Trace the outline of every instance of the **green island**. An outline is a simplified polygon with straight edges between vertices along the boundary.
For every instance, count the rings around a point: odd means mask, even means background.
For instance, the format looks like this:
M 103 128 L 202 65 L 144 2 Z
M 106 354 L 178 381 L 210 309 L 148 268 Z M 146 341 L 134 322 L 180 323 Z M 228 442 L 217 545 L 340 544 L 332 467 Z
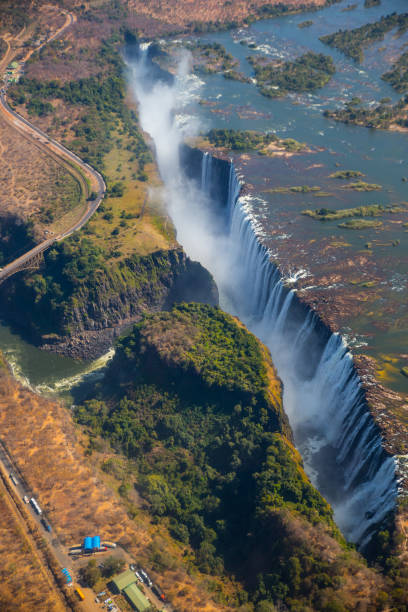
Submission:
M 322 208 L 314 210 L 303 210 L 301 214 L 306 215 L 320 221 L 326 221 L 337 220 L 350 217 L 374 217 L 381 216 L 385 214 L 392 214 L 402 212 L 407 210 L 406 206 L 394 205 L 385 206 L 381 204 L 372 204 L 365 206 L 361 206 L 353 208 L 335 210 L 327 208 Z
M 401 14 L 393 13 L 373 23 L 369 23 L 357 28 L 350 30 L 340 30 L 332 34 L 320 37 L 320 41 L 343 52 L 347 56 L 360 63 L 363 58 L 363 49 L 377 41 L 383 40 L 386 33 L 396 28 L 398 29 L 398 33 L 401 34 L 408 28 L 408 13 Z
M 214 584 L 216 601 L 239 607 L 244 601 L 255 605 L 256 611 L 273 610 L 266 602 L 280 601 L 291 609 L 340 610 L 347 599 L 353 573 L 364 571 L 360 556 L 346 546 L 333 521 L 331 508 L 310 483 L 304 473 L 299 455 L 292 445 L 290 432 L 281 406 L 281 387 L 267 350 L 238 320 L 216 308 L 194 304 L 180 304 L 169 311 L 143 317 L 130 334 L 119 341 L 116 354 L 98 394 L 75 409 L 75 419 L 88 431 L 94 449 L 101 440 L 108 441 L 116 452 L 128 458 L 130 467 L 124 471 L 120 489 L 124 498 L 134 486 L 146 501 L 156 521 L 167 528 L 171 537 L 185 547 L 192 572 L 198 570 L 222 579 L 226 572 L 233 572 L 243 586 L 235 597 L 224 592 L 219 582 Z M 162 554 L 152 558 L 153 567 L 159 568 L 166 556 Z M 101 467 L 108 472 L 115 467 L 110 460 Z
M 344 123 L 358 125 L 370 128 L 388 129 L 403 128 L 408 128 L 408 118 L 407 114 L 408 108 L 408 94 L 396 103 L 393 106 L 388 99 L 381 101 L 377 106 L 368 108 L 363 106 L 360 98 L 354 98 L 350 101 L 346 103 L 342 109 L 332 110 L 325 110 L 323 113 L 324 116 Z
M 348 189 L 356 191 L 363 192 L 377 191 L 382 189 L 382 185 L 372 183 L 368 183 L 364 181 L 356 181 L 358 182 L 349 183 L 343 186 L 343 189 Z
M 271 133 L 260 132 L 252 130 L 214 129 L 213 127 L 205 136 L 209 143 L 218 148 L 223 148 L 228 150 L 241 151 L 257 150 L 260 155 L 272 155 L 274 150 L 278 149 L 282 149 L 288 152 L 298 152 L 303 151 L 307 148 L 305 143 L 301 143 L 291 138 L 282 139 Z
M 271 61 L 259 56 L 251 56 L 247 58 L 254 70 L 258 88 L 262 94 L 268 97 L 273 98 L 285 96 L 290 92 L 306 92 L 313 91 L 322 87 L 328 83 L 335 72 L 335 66 L 332 57 L 309 52 L 292 61 L 282 62 Z
M 216 42 L 211 43 L 199 41 L 189 41 L 183 46 L 192 52 L 194 60 L 194 70 L 198 73 L 209 74 L 222 73 L 226 79 L 235 80 L 243 82 L 250 82 L 250 80 L 241 73 L 236 70 L 238 62 L 231 54 L 227 52 L 224 46 Z
M 389 72 L 387 72 L 382 75 L 382 79 L 387 82 L 399 93 L 408 93 L 408 50 L 400 56 L 400 57 Z
M 380 221 L 371 220 L 365 219 L 353 219 L 340 224 L 339 223 L 338 227 L 346 229 L 357 230 L 372 228 L 379 228 L 384 224 Z
M 364 7 L 367 8 L 368 8 L 381 5 L 381 0 L 364 0 Z
M 280 187 L 264 190 L 265 193 L 278 193 L 282 194 L 295 193 L 307 193 L 320 192 L 321 188 L 319 186 L 315 186 L 301 185 L 303 186 Z
M 364 176 L 363 172 L 352 170 L 340 170 L 330 174 L 329 178 L 343 179 L 347 179 L 356 178 Z
M 312 21 L 314 20 L 306 20 L 302 22 L 301 22 L 298 24 L 298 28 L 302 29 L 307 28 L 312 26 L 314 22 Z

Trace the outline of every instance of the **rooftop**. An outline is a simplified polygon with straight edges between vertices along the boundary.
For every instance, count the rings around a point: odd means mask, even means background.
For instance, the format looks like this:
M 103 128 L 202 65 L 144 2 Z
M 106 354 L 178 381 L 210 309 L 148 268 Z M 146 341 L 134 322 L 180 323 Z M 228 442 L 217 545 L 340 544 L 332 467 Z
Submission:
M 139 612 L 144 612 L 150 609 L 150 603 L 137 586 L 133 583 L 124 589 L 124 593 L 131 604 Z
M 126 570 L 112 579 L 112 581 L 115 585 L 118 590 L 121 591 L 125 589 L 130 585 L 136 582 L 136 577 L 134 573 L 130 570 Z

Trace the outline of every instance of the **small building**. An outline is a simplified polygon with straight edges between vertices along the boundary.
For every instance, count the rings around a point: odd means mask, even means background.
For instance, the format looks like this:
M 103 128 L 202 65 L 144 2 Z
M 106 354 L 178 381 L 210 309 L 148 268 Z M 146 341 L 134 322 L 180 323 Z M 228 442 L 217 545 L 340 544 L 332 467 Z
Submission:
M 97 550 L 101 548 L 101 541 L 100 536 L 95 536 L 93 537 L 92 538 L 92 548 Z
M 135 574 L 130 570 L 126 570 L 112 579 L 113 584 L 118 593 L 122 593 L 127 599 L 132 607 L 139 612 L 145 612 L 152 609 L 148 600 L 137 586 L 137 580 Z
M 128 586 L 136 582 L 137 580 L 134 572 L 130 570 L 127 570 L 119 574 L 112 579 L 114 585 L 117 590 L 117 592 L 121 592 L 123 590 Z
M 134 582 L 122 591 L 133 608 L 139 612 L 145 612 L 151 608 L 150 603 Z

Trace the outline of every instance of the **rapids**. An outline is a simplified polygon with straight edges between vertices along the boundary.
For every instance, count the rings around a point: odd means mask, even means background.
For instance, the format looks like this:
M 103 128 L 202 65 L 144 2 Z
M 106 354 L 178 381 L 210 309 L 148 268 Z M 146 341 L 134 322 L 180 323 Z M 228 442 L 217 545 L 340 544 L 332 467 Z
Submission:
M 186 129 L 178 126 L 175 117 L 196 86 L 188 72 L 188 60 L 182 61 L 179 72 L 172 83 L 151 78 L 149 52 L 145 48 L 137 58 L 133 55 L 128 60 L 130 82 L 139 104 L 141 125 L 153 138 L 160 171 L 164 185 L 164 198 L 177 231 L 178 239 L 190 257 L 199 261 L 212 273 L 218 285 L 222 307 L 240 318 L 269 348 L 284 386 L 284 407 L 289 419 L 309 477 L 333 506 L 337 523 L 348 539 L 364 547 L 375 530 L 396 504 L 397 488 L 394 458 L 384 451 L 379 429 L 372 418 L 349 350 L 340 336 L 329 332 L 316 315 L 299 302 L 295 292 L 288 288 L 257 233 L 256 220 L 250 216 L 246 205 L 248 196 L 241 196 L 242 184 L 231 162 L 222 162 L 229 166 L 223 174 L 214 170 L 215 161 L 208 152 L 203 154 L 198 168 L 191 170 L 185 152 L 180 156 Z M 215 189 L 220 193 L 224 187 L 225 199 L 215 205 L 211 197 Z M 214 185 L 221 175 L 228 178 L 228 185 Z

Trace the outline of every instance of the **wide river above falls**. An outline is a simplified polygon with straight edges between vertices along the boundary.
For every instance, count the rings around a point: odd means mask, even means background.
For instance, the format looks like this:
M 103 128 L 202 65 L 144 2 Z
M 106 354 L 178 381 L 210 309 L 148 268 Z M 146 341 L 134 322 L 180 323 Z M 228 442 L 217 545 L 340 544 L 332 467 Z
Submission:
M 305 13 L 256 22 L 249 27 L 201 36 L 200 40 L 220 42 L 240 63 L 240 71 L 252 77 L 252 69 L 246 58 L 250 55 L 262 54 L 271 58 L 291 59 L 309 50 L 332 55 L 337 71 L 330 84 L 313 94 L 292 95 L 282 99 L 271 100 L 262 96 L 254 85 L 227 80 L 219 75 L 205 75 L 191 81 L 185 92 L 185 101 L 178 115 L 179 123 L 198 118 L 203 128 L 222 127 L 241 129 L 272 130 L 282 137 L 292 137 L 320 150 L 314 154 L 313 163 L 323 165 L 332 172 L 338 167 L 356 169 L 364 173 L 367 181 L 382 184 L 383 190 L 378 193 L 351 193 L 336 200 L 334 208 L 379 202 L 386 204 L 408 200 L 408 183 L 401 182 L 402 177 L 408 176 L 407 135 L 355 127 L 327 120 L 322 114 L 324 108 L 333 108 L 357 95 L 369 104 L 387 96 L 395 102 L 399 96 L 380 78 L 408 41 L 408 34 L 398 37 L 392 32 L 382 41 L 366 49 L 363 64 L 357 64 L 319 41 L 319 36 L 333 32 L 340 28 L 348 29 L 376 20 L 382 15 L 407 10 L 406 0 L 386 0 L 379 6 L 366 9 L 363 0 L 358 0 L 355 10 L 344 10 L 350 3 L 342 2 L 317 12 Z M 94 372 L 105 362 L 83 363 L 39 351 L 3 325 L 0 329 L 0 346 L 18 376 L 42 391 L 60 392 L 67 389 L 87 372 Z M 407 286 L 406 266 L 408 255 L 406 232 L 400 227 L 393 232 L 400 241 L 398 248 L 378 249 L 378 255 L 384 263 L 384 272 L 395 296 L 405 305 Z M 296 208 L 326 206 L 328 202 L 302 194 L 302 199 L 263 194 L 262 216 L 265 227 L 272 226 L 281 207 L 291 204 Z M 279 180 L 270 177 L 270 186 L 324 183 L 323 173 L 309 177 L 306 169 L 307 161 L 300 160 L 277 165 Z M 400 323 L 394 330 L 377 331 L 366 352 L 402 353 L 407 343 L 408 329 Z M 397 373 L 389 382 L 398 391 L 408 391 L 408 380 Z M 315 221 L 302 217 L 301 222 L 305 232 L 324 233 Z M 367 236 L 348 235 L 347 239 L 357 249 L 372 237 L 367 230 Z M 365 348 L 364 333 L 370 329 L 370 320 L 358 321 L 363 340 L 360 344 Z M 297 24 L 310 19 L 314 25 L 301 29 Z M 332 230 L 334 235 L 341 233 L 334 223 Z M 198 104 L 203 100 L 210 105 Z

